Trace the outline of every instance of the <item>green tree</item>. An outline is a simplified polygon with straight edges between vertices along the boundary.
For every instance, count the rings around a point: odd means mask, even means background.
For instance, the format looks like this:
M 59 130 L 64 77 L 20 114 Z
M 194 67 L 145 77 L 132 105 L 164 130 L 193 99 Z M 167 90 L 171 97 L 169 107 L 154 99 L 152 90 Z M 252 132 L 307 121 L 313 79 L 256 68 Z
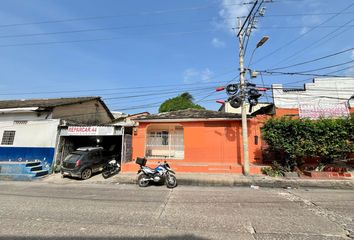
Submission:
M 167 100 L 160 105 L 159 110 L 160 113 L 186 109 L 190 108 L 197 109 L 206 109 L 201 106 L 197 104 L 193 103 L 193 97 L 190 93 L 186 92 L 173 98 L 171 98 Z

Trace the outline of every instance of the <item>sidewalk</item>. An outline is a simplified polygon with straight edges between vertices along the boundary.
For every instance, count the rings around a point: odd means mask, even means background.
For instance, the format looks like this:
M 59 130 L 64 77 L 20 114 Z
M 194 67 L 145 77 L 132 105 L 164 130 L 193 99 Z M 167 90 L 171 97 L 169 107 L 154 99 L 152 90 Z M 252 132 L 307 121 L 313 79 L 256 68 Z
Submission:
M 354 179 L 350 178 L 343 180 L 334 180 L 328 179 L 318 180 L 295 178 L 297 179 L 275 178 L 262 175 L 244 176 L 240 174 L 217 174 L 195 173 L 177 173 L 176 175 L 179 185 L 202 186 L 221 186 L 230 187 L 234 186 L 243 187 L 251 187 L 256 188 L 260 187 L 273 188 L 317 188 L 340 189 L 354 189 Z M 69 183 L 91 184 L 89 183 L 102 184 L 136 184 L 137 175 L 134 173 L 120 173 L 105 180 L 100 173 L 87 180 L 79 180 L 71 178 L 62 178 L 60 174 L 53 174 L 40 180 L 41 182 L 71 184 Z

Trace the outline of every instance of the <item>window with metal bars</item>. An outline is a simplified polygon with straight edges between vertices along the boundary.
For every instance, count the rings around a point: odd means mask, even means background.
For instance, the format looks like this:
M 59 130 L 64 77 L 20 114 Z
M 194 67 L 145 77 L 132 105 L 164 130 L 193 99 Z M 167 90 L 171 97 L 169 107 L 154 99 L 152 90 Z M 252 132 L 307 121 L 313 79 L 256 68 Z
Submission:
M 15 131 L 4 131 L 2 139 L 1 145 L 13 145 L 15 135 Z
M 184 159 L 184 139 L 183 128 L 176 128 L 172 130 L 152 130 L 147 132 L 146 147 L 146 157 L 151 158 L 175 159 Z

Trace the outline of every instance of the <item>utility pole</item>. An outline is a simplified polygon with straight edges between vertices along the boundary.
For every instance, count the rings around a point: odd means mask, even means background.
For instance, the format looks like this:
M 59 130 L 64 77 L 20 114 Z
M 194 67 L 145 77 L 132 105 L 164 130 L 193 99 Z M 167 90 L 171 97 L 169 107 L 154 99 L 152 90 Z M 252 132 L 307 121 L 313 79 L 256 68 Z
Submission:
M 244 37 L 244 33 L 241 29 L 242 27 L 242 23 L 240 18 L 238 23 L 239 27 L 239 36 L 238 34 L 239 42 L 239 58 L 240 80 L 240 89 L 242 102 L 241 106 L 242 122 L 242 131 L 243 153 L 243 172 L 245 176 L 249 175 L 250 171 L 249 161 L 248 140 L 247 114 L 246 103 L 245 99 L 246 93 L 245 75 L 244 62 L 244 48 L 243 43 Z

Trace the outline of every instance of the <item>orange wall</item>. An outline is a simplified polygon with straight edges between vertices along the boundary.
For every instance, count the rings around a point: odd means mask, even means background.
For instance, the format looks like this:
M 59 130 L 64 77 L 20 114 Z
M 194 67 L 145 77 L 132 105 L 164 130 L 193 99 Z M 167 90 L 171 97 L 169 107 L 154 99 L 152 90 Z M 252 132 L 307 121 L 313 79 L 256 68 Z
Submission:
M 183 126 L 184 130 L 184 160 L 169 160 L 171 161 L 195 164 L 242 164 L 242 139 L 241 120 L 233 121 L 182 122 L 170 123 L 173 124 L 179 124 Z M 261 150 L 260 123 L 259 119 L 252 119 L 248 121 L 249 126 L 248 136 L 249 134 L 249 155 L 251 163 L 261 162 Z M 162 124 L 166 125 L 166 123 L 140 123 L 136 131 L 133 135 L 133 159 L 140 157 L 145 155 L 145 139 L 147 126 L 151 124 Z M 254 136 L 259 135 L 258 141 L 258 145 L 254 145 Z
M 297 116 L 298 118 L 299 114 L 299 109 L 295 108 L 297 109 L 291 108 L 276 108 L 276 112 L 275 117 L 290 116 Z
M 293 109 L 289 108 L 276 108 L 276 112 L 275 117 L 290 116 L 294 116 L 298 117 L 299 115 L 299 109 L 295 108 L 297 109 L 291 108 Z M 352 107 L 353 108 L 349 108 L 349 112 L 352 113 L 354 113 L 354 108 Z

